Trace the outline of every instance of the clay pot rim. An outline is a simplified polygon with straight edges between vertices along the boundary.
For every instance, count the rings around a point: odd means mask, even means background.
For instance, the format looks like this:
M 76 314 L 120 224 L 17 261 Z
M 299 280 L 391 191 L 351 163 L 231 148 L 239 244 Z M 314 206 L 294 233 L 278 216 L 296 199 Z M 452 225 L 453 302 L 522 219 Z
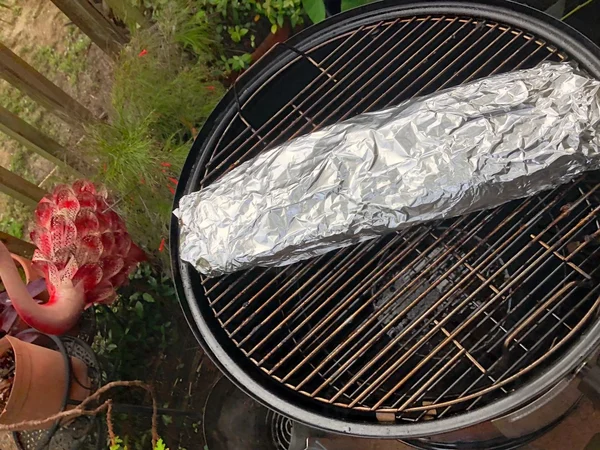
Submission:
M 28 388 L 31 382 L 30 375 L 30 371 L 21 369 L 23 364 L 27 364 L 23 359 L 22 341 L 10 335 L 5 335 L 0 341 L 0 358 L 2 358 L 7 351 L 13 349 L 15 360 L 15 374 L 8 399 L 5 404 L 4 410 L 0 412 L 0 423 L 11 423 L 11 417 L 17 412 L 21 410 L 27 398 L 27 394 Z M 14 382 L 19 378 L 19 383 Z

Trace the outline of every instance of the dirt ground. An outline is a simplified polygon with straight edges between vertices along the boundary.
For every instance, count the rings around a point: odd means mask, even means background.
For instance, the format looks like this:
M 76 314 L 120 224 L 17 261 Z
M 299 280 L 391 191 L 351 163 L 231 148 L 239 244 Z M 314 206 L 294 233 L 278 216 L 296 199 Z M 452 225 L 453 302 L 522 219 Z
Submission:
M 109 100 L 113 63 L 109 57 L 89 41 L 50 0 L 4 0 L 1 4 L 8 4 L 7 8 L 0 7 L 0 41 L 37 70 L 86 107 L 97 117 L 104 116 Z M 81 146 L 82 131 L 66 125 L 4 81 L 0 80 L 0 104 L 65 146 L 77 162 L 81 160 L 80 155 L 86 150 Z M 54 184 L 65 181 L 67 174 L 56 169 L 55 165 L 28 150 L 7 136 L 0 134 L 0 165 L 37 184 L 48 190 Z M 5 214 L 10 213 L 12 219 L 24 223 L 24 234 L 26 238 L 28 210 L 5 195 L 0 193 L 0 229 L 8 219 Z

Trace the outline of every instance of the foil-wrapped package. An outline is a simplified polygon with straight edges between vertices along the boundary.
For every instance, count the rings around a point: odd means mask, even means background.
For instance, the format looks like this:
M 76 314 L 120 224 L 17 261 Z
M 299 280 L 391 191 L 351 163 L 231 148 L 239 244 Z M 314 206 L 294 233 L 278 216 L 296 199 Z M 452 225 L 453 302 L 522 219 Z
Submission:
M 600 168 L 600 117 L 599 82 L 567 63 L 545 63 L 535 68 L 495 76 L 408 101 L 384 110 L 364 114 L 295 139 L 267 151 L 237 167 L 206 188 L 183 197 L 175 214 L 180 218 L 180 253 L 182 259 L 191 263 L 203 274 L 215 276 L 255 266 L 283 266 L 421 222 L 451 217 L 495 206 L 545 190 L 569 181 L 582 171 Z

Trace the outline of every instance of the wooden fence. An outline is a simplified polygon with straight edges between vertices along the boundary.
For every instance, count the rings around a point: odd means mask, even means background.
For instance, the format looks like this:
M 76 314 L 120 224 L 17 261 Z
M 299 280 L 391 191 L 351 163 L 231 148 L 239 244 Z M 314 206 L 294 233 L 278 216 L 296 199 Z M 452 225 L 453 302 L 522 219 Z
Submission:
M 91 112 L 40 73 L 0 42 L 0 77 L 72 127 L 78 128 L 98 120 Z M 68 17 L 71 22 L 90 38 L 93 43 L 114 59 L 118 55 L 122 46 L 128 42 L 128 35 L 125 28 L 117 26 L 107 15 L 112 8 L 127 23 L 137 22 L 141 26 L 147 26 L 143 13 L 122 0 L 103 0 L 99 3 L 89 0 L 50 0 Z M 58 166 L 76 172 L 72 167 L 69 152 L 61 145 L 22 119 L 5 108 L 0 103 L 0 130 L 29 149 Z M 5 168 L 0 167 L 0 191 L 33 208 L 46 193 L 42 188 L 26 180 Z M 33 251 L 33 245 L 8 234 L 0 232 L 0 240 L 6 244 L 11 252 L 30 257 Z

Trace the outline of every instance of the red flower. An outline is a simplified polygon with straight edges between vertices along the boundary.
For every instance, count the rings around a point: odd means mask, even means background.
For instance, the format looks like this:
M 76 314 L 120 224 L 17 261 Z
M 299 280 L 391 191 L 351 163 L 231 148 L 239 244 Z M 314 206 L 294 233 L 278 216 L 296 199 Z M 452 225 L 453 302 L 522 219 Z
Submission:
M 167 162 L 161 162 L 160 165 L 164 167 L 171 167 L 171 164 Z
M 178 180 L 174 178 L 170 177 L 168 177 L 169 181 L 175 185 L 176 187 L 178 183 Z
M 165 244 L 165 240 L 164 236 L 161 240 L 158 250 L 160 252 L 162 252 L 164 250 Z
M 142 57 L 146 55 L 148 53 L 146 49 L 143 49 L 138 55 L 138 57 Z
M 175 195 L 175 190 L 170 186 L 168 186 L 169 191 L 174 195 Z
M 143 186 L 144 185 L 146 184 L 144 178 L 142 177 L 140 177 L 140 182 Z
M 206 89 L 210 91 L 215 91 L 215 86 L 211 85 L 207 86 L 206 85 Z

